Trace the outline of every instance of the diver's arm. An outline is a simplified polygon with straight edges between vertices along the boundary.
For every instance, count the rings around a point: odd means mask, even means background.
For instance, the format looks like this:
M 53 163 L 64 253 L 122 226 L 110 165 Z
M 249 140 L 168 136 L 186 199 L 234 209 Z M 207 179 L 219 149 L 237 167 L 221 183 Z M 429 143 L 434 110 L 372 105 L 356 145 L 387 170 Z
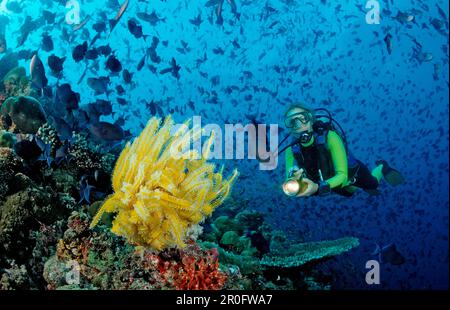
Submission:
M 292 149 L 291 147 L 290 147 L 286 149 L 285 154 L 285 160 L 286 174 L 286 178 L 290 178 L 293 171 L 299 170 L 299 168 L 296 164 L 295 162 L 296 162 L 295 158 L 293 154 Z
M 333 131 L 329 131 L 327 138 L 328 147 L 330 151 L 331 156 L 335 172 L 334 176 L 325 181 L 331 189 L 342 186 L 347 182 L 348 177 L 347 156 L 344 144 L 342 140 L 338 134 Z M 320 195 L 320 188 L 319 193 Z

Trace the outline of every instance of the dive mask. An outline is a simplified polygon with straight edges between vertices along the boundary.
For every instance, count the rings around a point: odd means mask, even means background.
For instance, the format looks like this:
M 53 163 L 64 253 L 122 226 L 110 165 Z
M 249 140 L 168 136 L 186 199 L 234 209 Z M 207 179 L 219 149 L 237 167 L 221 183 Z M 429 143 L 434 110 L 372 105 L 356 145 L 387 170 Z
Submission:
M 294 113 L 285 119 L 285 124 L 286 128 L 293 129 L 295 130 L 301 128 L 302 124 L 304 125 L 311 121 L 311 113 L 305 111 L 303 112 Z

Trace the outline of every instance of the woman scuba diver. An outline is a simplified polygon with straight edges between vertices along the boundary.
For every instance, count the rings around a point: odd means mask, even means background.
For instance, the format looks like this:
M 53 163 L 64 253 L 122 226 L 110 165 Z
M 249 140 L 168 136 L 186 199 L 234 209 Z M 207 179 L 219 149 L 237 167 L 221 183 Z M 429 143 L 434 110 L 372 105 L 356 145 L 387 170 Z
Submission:
M 283 190 L 288 196 L 305 197 L 313 195 L 323 195 L 332 191 L 344 196 L 351 197 L 358 187 L 372 194 L 378 194 L 377 187 L 383 177 L 389 184 L 394 186 L 403 183 L 404 179 L 398 171 L 389 166 L 385 160 L 377 160 L 375 168 L 370 172 L 366 165 L 356 159 L 348 152 L 345 134 L 340 126 L 326 109 L 312 109 L 300 104 L 294 104 L 285 112 L 285 124 L 294 140 L 279 153 L 285 151 L 287 180 L 283 183 Z M 327 113 L 319 116 L 319 111 Z M 335 123 L 340 130 L 340 134 L 335 127 Z M 322 121 L 325 117 L 326 121 Z

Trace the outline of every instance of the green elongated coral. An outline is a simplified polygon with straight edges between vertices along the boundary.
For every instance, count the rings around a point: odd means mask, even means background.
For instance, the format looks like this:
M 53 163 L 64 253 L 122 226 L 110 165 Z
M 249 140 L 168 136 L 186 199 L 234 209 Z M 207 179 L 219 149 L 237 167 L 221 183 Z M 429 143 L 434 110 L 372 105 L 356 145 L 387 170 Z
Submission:
M 352 237 L 346 237 L 338 239 L 326 241 L 302 243 L 291 246 L 287 252 L 279 255 L 267 255 L 262 258 L 260 262 L 262 266 L 272 267 L 289 268 L 301 266 L 309 262 L 333 256 L 339 255 L 356 247 L 359 246 L 359 239 Z
M 125 238 L 132 244 L 158 250 L 174 246 L 183 247 L 189 229 L 211 215 L 214 209 L 224 201 L 229 193 L 233 182 L 238 174 L 236 169 L 228 180 L 224 180 L 221 172 L 215 172 L 215 165 L 206 161 L 213 141 L 213 135 L 203 145 L 202 154 L 198 154 L 196 150 L 184 150 L 189 143 L 197 141 L 201 138 L 201 129 L 196 130 L 190 129 L 187 122 L 171 135 L 174 124 L 172 118 L 168 115 L 161 126 L 159 118 L 151 118 L 143 132 L 133 142 L 128 144 L 122 152 L 115 166 L 112 178 L 114 194 L 107 199 L 94 218 L 91 224 L 92 228 L 98 223 L 104 212 L 117 213 L 116 217 L 113 222 L 112 232 Z

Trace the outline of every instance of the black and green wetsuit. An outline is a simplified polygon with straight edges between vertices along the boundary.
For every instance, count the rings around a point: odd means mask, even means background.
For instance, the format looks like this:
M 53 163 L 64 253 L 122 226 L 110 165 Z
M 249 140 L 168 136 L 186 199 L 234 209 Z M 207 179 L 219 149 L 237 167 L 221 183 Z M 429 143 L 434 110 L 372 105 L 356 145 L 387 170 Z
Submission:
M 310 142 L 303 144 L 299 143 L 292 146 L 287 149 L 285 154 L 286 164 L 286 174 L 288 175 L 292 168 L 296 166 L 304 169 L 308 178 L 317 183 L 321 182 L 320 173 L 323 179 L 329 185 L 330 189 L 339 194 L 346 196 L 351 196 L 355 191 L 357 187 L 367 190 L 376 190 L 382 177 L 382 165 L 377 166 L 371 173 L 366 166 L 358 160 L 352 158 L 349 160 L 344 143 L 339 135 L 334 130 L 330 130 L 325 134 L 325 139 L 323 143 L 317 142 L 317 136 L 313 136 Z

